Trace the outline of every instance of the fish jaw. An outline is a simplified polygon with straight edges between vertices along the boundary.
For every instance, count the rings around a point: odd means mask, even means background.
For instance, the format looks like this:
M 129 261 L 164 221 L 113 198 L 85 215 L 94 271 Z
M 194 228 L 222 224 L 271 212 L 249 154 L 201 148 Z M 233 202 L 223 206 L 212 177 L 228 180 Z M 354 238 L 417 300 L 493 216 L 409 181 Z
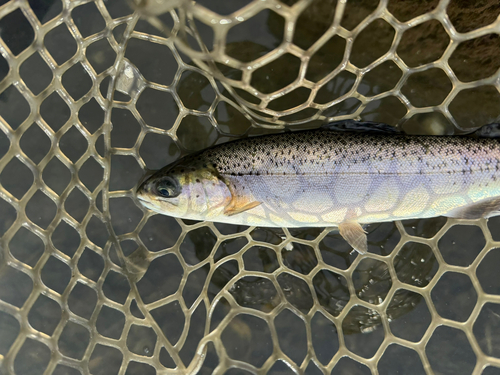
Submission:
M 136 197 L 141 205 L 152 211 L 167 215 L 169 216 L 182 218 L 186 212 L 185 203 L 180 199 L 171 199 L 168 201 L 157 197 L 151 193 L 143 190 L 138 190 L 136 193 Z

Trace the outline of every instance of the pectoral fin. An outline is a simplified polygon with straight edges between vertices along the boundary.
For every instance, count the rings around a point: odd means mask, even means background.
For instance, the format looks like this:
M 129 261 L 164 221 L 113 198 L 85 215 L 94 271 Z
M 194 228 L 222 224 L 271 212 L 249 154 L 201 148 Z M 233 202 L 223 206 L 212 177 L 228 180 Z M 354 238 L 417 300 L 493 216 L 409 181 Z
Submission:
M 224 210 L 224 214 L 228 216 L 232 216 L 251 209 L 261 204 L 262 202 L 253 200 L 252 196 L 247 194 L 244 190 L 244 188 L 237 179 L 232 180 L 230 177 L 225 180 L 225 182 L 228 187 L 231 194 L 231 199 L 229 203 Z
M 225 208 L 224 213 L 225 215 L 230 216 L 249 210 L 261 204 L 261 202 L 256 201 L 248 202 L 247 200 L 237 199 L 233 198 L 228 206 Z
M 367 253 L 367 237 L 366 233 L 358 222 L 353 221 L 350 221 L 339 224 L 338 226 L 340 234 L 353 248 L 361 254 Z

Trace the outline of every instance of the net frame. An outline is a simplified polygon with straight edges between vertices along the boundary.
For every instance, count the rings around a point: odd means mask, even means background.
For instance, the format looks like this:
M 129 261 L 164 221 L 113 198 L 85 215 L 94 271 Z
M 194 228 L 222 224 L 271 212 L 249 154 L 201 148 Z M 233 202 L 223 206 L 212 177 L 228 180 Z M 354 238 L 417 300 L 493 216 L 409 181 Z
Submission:
M 281 242 L 275 244 L 255 238 L 254 227 L 227 234 L 214 223 L 191 223 L 175 220 L 182 232 L 172 245 L 158 251 L 150 251 L 140 235 L 154 214 L 142 208 L 136 227 L 123 233 L 117 231 L 110 202 L 122 198 L 134 200 L 134 187 L 110 189 L 112 158 L 116 156 L 133 156 L 142 170 L 148 167 L 141 154 L 141 142 L 151 133 L 170 136 L 183 154 L 190 150 L 177 134 L 187 116 L 206 117 L 215 129 L 221 129 L 214 111 L 222 101 L 242 111 L 249 124 L 266 128 L 305 123 L 312 120 L 339 120 L 361 116 L 367 104 L 391 95 L 398 97 L 408 110 L 396 125 L 400 125 L 416 114 L 428 112 L 428 108 L 417 108 L 400 92 L 410 74 L 438 67 L 450 78 L 453 88 L 441 105 L 433 109 L 441 112 L 458 130 L 462 130 L 447 107 L 461 90 L 489 85 L 499 90 L 498 71 L 489 77 L 469 82 L 460 82 L 447 62 L 460 42 L 499 32 L 500 21 L 467 33 L 457 33 L 445 11 L 450 1 L 441 1 L 435 10 L 404 23 L 397 20 L 387 9 L 388 1 L 381 1 L 375 11 L 350 32 L 339 25 L 347 2 L 341 0 L 337 5 L 333 27 L 305 54 L 293 44 L 294 20 L 312 1 L 300 1 L 290 8 L 277 1 L 254 1 L 230 17 L 246 20 L 269 8 L 283 16 L 287 24 L 283 48 L 245 66 L 222 54 L 222 48 L 215 53 L 196 53 L 175 35 L 181 28 L 196 35 L 193 18 L 226 20 L 198 4 L 176 2 L 183 10 L 169 9 L 174 25 L 170 37 L 150 35 L 134 29 L 142 19 L 160 27 L 158 18 L 147 13 L 148 4 L 133 8 L 130 14 L 113 18 L 105 1 L 64 1 L 60 14 L 42 24 L 28 1 L 10 1 L 0 7 L 0 20 L 19 9 L 34 31 L 33 43 L 16 55 L 10 50 L 11 45 L 0 39 L 0 52 L 10 66 L 9 74 L 0 82 L 1 93 L 14 86 L 30 107 L 29 113 L 17 127 L 7 122 L 4 107 L 0 128 L 10 141 L 8 151 L 0 160 L 0 170 L 4 171 L 15 158 L 31 171 L 34 181 L 20 198 L 1 179 L 0 198 L 14 209 L 16 217 L 1 238 L 2 264 L 0 275 L 27 285 L 20 275 L 27 275 L 32 285 L 27 297 L 19 302 L 7 293 L 0 297 L 0 311 L 14 318 L 19 323 L 19 331 L 1 358 L 1 368 L 7 373 L 18 373 L 19 360 L 40 367 L 39 359 L 27 357 L 25 344 L 30 340 L 40 343 L 51 352 L 43 373 L 53 373 L 59 365 L 89 373 L 103 371 L 109 364 L 102 364 L 102 346 L 113 348 L 121 354 L 117 372 L 123 375 L 133 362 L 148 364 L 161 373 L 195 373 L 202 371 L 210 342 L 218 355 L 218 364 L 212 371 L 220 374 L 233 367 L 253 373 L 268 373 L 279 360 L 295 373 L 305 373 L 311 364 L 324 373 L 331 373 L 341 358 L 347 356 L 364 365 L 374 374 L 379 373 L 379 363 L 390 345 L 394 343 L 418 353 L 425 373 L 434 373 L 425 350 L 436 329 L 443 325 L 464 332 L 476 360 L 472 373 L 480 374 L 486 366 L 500 367 L 500 358 L 485 353 L 474 333 L 474 325 L 487 303 L 500 303 L 498 294 L 486 293 L 476 274 L 481 263 L 498 245 L 491 231 L 492 220 L 468 221 L 448 219 L 441 229 L 429 238 L 409 234 L 403 223 L 394 223 L 401 238 L 389 254 L 370 253 L 367 258 L 386 264 L 392 285 L 380 304 L 373 304 L 361 298 L 353 280 L 363 259 L 358 256 L 345 271 L 324 261 L 320 244 L 330 235 L 327 228 L 310 240 L 284 229 Z M 397 55 L 396 48 L 405 30 L 432 19 L 438 19 L 450 34 L 450 44 L 439 61 L 411 69 Z M 232 358 L 221 335 L 242 314 L 266 321 L 273 349 L 260 367 Z M 267 94 L 252 92 L 265 103 L 258 107 L 235 94 L 234 87 L 249 89 L 252 72 L 286 52 L 300 56 L 302 63 L 298 80 L 278 92 Z M 419 342 L 406 341 L 392 333 L 386 310 L 400 288 L 422 295 L 432 320 Z M 351 97 L 360 98 L 361 106 L 349 115 L 324 117 L 319 115 L 289 123 L 279 118 L 309 107 L 317 107 L 312 100 L 316 92 L 341 69 L 351 70 L 357 77 L 353 87 L 346 95 L 318 107 L 323 110 Z M 440 317 L 431 292 L 447 272 L 468 275 L 478 298 L 468 318 L 461 322 Z M 159 84 L 143 77 L 139 69 L 125 58 L 127 44 L 131 38 L 168 46 L 179 68 L 170 85 Z M 379 315 L 384 338 L 373 356 L 367 358 L 348 349 L 344 339 L 342 323 L 354 306 L 361 306 Z M 356 36 L 374 20 L 383 18 L 396 30 L 394 41 L 388 53 L 361 70 L 347 60 Z M 440 267 L 425 288 L 400 281 L 394 263 L 404 246 L 410 242 L 428 245 Z M 146 305 L 137 285 L 155 260 L 172 255 L 183 270 L 176 292 Z M 438 243 L 454 225 L 474 226 L 481 228 L 485 243 L 469 266 L 447 264 Z M 340 67 L 315 84 L 304 79 L 311 55 L 334 33 L 346 37 L 346 53 Z M 164 130 L 147 124 L 136 105 L 146 88 L 171 94 L 180 112 L 171 128 Z M 304 322 L 309 349 L 301 362 L 296 364 L 281 348 L 275 318 L 287 309 Z M 336 317 L 317 300 L 313 279 L 321 270 L 329 270 L 346 279 L 350 299 Z M 271 283 L 277 294 L 277 303 L 269 312 L 242 306 L 235 299 L 235 284 L 247 277 L 258 277 Z M 389 59 L 394 60 L 404 75 L 392 90 L 367 98 L 357 91 L 364 74 Z M 198 73 L 206 78 L 216 97 L 205 112 L 187 107 L 177 92 L 185 71 Z M 311 326 L 318 312 L 336 326 L 340 348 L 325 364 L 317 358 Z M 114 108 L 128 110 L 140 124 L 140 134 L 132 147 L 112 146 L 112 112 Z M 186 323 L 176 344 L 171 344 L 150 311 L 174 302 L 178 302 Z M 20 67 L 37 51 L 54 74 L 50 84 L 35 96 L 20 72 Z M 21 227 L 27 229 L 43 242 L 44 252 L 32 267 L 15 257 L 10 246 Z M 60 65 L 45 45 L 45 38 L 50 31 L 64 23 L 76 44 L 76 53 Z M 34 327 L 30 313 L 42 294 L 60 307 L 61 317 L 50 335 Z M 291 303 L 279 282 L 284 273 L 306 282 L 315 302 L 306 314 Z M 198 229 L 212 234 L 216 239 L 208 257 L 194 264 L 187 262 L 181 245 Z M 244 254 L 257 245 L 276 251 L 279 267 L 271 273 L 245 269 Z M 84 37 L 72 16 L 75 8 L 93 3 L 106 24 L 103 30 Z M 50 149 L 37 164 L 20 144 L 24 134 L 36 124 L 50 141 Z M 70 115 L 58 130 L 40 114 L 42 103 L 55 91 L 70 110 Z M 86 55 L 87 47 L 104 38 L 116 54 L 114 63 L 99 74 Z M 311 96 L 300 106 L 281 111 L 266 109 L 267 103 L 293 90 L 300 83 L 311 89 Z M 84 328 L 90 338 L 80 358 L 71 357 L 62 337 L 70 322 Z M 124 317 L 123 329 L 117 340 L 103 335 L 96 326 L 101 313 L 106 307 L 121 312 Z M 55 157 L 71 172 L 70 181 L 60 194 L 45 182 L 44 171 Z M 305 274 L 291 268 L 284 255 L 298 246 L 310 247 L 318 263 Z M 60 293 L 49 286 L 43 271 L 54 258 L 71 270 L 71 278 Z M 91 81 L 91 88 L 77 99 L 64 81 L 65 73 L 79 63 Z M 80 233 L 77 250 L 71 256 L 53 242 L 54 233 L 63 221 Z M 206 320 L 192 359 L 186 363 L 181 350 L 187 346 L 197 309 L 206 309 Z M 207 294 L 214 272 L 233 260 L 238 266 L 236 277 L 219 289 L 213 299 Z M 94 98 L 104 112 L 103 125 L 93 133 L 88 129 L 78 114 Z M 75 161 L 62 150 L 61 140 L 72 129 L 76 129 L 88 145 Z M 183 297 L 190 276 L 205 266 L 209 268 L 202 290 L 189 307 Z M 41 192 L 56 208 L 53 217 L 46 226 L 30 213 L 29 206 L 40 197 Z M 80 260 L 88 248 L 103 259 L 103 268 L 95 281 L 79 269 Z M 82 180 L 80 172 L 91 157 L 103 170 L 103 180 L 92 190 Z M 214 72 L 212 62 L 227 62 L 230 66 L 247 69 L 241 84 Z M 77 220 L 66 206 L 76 188 L 88 199 L 88 210 Z M 224 242 L 240 238 L 248 240 L 241 250 L 215 262 L 214 257 Z M 97 301 L 88 316 L 81 307 L 72 300 L 82 284 Z M 104 286 L 113 277 L 127 280 L 125 299 L 117 302 Z M 89 238 L 89 229 L 94 218 L 105 226 L 109 236 L 104 245 L 98 245 Z M 226 300 L 231 310 L 212 331 L 210 323 L 221 298 Z M 128 239 L 137 242 L 139 250 L 127 256 L 121 245 Z M 159 359 L 164 348 L 177 367 L 168 369 Z M 122 41 L 117 41 L 112 31 L 119 25 L 126 25 Z M 128 102 L 114 99 L 115 91 L 133 94 Z M 145 340 L 147 350 L 138 351 L 130 338 Z M 178 50 L 192 57 L 197 66 L 187 64 Z M 99 88 L 105 79 L 110 79 L 104 95 Z M 230 24 L 222 22 L 219 35 L 223 36 Z M 144 318 L 133 315 L 133 305 L 137 307 Z M 82 298 L 82 304 L 91 304 L 92 297 Z M 218 82 L 232 95 L 225 95 Z M 271 120 L 254 111 L 271 115 Z

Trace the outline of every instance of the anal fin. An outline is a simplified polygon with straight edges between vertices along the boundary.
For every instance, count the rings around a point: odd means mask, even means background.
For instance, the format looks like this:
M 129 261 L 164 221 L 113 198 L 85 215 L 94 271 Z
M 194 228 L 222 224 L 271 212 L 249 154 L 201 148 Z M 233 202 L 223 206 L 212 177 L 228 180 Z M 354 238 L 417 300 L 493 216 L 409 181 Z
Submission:
M 340 235 L 357 251 L 361 254 L 367 253 L 367 237 L 366 233 L 362 227 L 358 222 L 354 221 L 350 221 L 341 223 L 338 225 Z
M 460 207 L 453 210 L 444 216 L 453 218 L 464 219 L 473 219 L 488 218 L 494 216 L 500 215 L 500 197 L 495 197 L 486 199 L 470 204 L 466 206 Z

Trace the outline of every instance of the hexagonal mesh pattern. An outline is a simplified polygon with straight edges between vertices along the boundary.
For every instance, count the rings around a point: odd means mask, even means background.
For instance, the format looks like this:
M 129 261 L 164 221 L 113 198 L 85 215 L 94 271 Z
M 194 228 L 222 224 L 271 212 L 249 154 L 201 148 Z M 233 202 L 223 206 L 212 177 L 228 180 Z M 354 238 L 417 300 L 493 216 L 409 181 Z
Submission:
M 498 220 L 463 221 L 440 218 L 368 226 L 369 255 L 355 255 L 339 235 L 326 229 L 267 229 L 178 220 L 146 211 L 135 199 L 134 190 L 146 169 L 157 169 L 187 153 L 241 136 L 260 134 L 287 126 L 312 127 L 329 120 L 356 119 L 389 123 L 412 133 L 454 134 L 498 120 L 500 113 L 499 2 L 358 0 L 326 0 L 138 1 L 134 4 L 118 0 L 13 0 L 0 2 L 0 344 L 0 372 L 8 374 L 212 374 L 330 374 L 500 374 L 500 301 Z

